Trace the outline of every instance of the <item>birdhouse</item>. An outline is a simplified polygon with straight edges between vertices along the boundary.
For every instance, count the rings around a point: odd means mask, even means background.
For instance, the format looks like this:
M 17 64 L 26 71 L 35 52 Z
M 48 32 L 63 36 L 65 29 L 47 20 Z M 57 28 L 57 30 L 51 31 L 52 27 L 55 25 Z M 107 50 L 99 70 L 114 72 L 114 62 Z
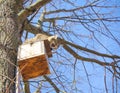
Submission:
M 19 46 L 18 53 L 18 63 L 19 69 L 23 78 L 23 80 L 26 80 L 40 76 L 48 74 L 50 74 L 50 72 L 48 64 L 48 57 L 52 57 L 52 54 L 51 49 L 49 45 L 49 41 L 47 40 L 43 40 L 45 41 L 37 41 L 23 44 Z

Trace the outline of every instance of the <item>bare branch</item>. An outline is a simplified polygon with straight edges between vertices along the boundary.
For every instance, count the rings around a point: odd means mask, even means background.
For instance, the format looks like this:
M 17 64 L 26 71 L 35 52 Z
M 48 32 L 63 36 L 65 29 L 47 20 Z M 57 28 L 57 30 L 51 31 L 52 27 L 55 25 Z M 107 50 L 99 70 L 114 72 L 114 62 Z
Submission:
M 64 9 L 61 9 L 53 11 L 49 11 L 44 14 L 50 14 L 63 12 L 71 12 L 75 11 L 89 7 L 94 6 L 92 5 L 98 1 L 94 1 L 89 4 L 85 6 L 78 7 L 73 9 L 68 10 Z
M 76 53 L 75 52 L 75 51 L 70 48 L 70 47 L 65 44 L 63 46 L 65 50 L 75 57 L 76 58 L 83 61 L 92 62 L 96 63 L 102 66 L 111 66 L 111 64 L 109 63 L 100 61 L 92 58 L 88 58 L 81 56 Z
M 40 32 L 42 32 L 42 30 L 36 27 L 29 23 L 28 19 L 25 23 L 24 31 L 25 29 L 26 31 L 31 33 L 36 34 Z
M 36 0 L 38 1 L 34 3 L 27 8 L 24 9 L 19 12 L 18 15 L 20 21 L 24 21 L 27 17 L 33 13 L 38 9 L 42 7 L 46 4 L 50 2 L 52 0 Z
M 46 7 L 44 7 L 44 9 L 42 13 L 39 18 L 37 25 L 38 28 L 41 29 L 42 29 L 43 24 L 45 15 L 46 9 Z
M 24 81 L 24 89 L 25 93 L 30 93 L 30 90 L 29 81 Z
M 111 59 L 116 58 L 120 58 L 120 56 L 114 55 L 110 55 L 102 53 L 97 52 L 93 50 L 80 46 L 74 44 L 64 40 L 62 40 L 64 43 L 69 45 L 77 49 L 79 49 L 93 54 L 104 57 L 113 58 Z
M 76 45 L 72 43 L 59 38 L 59 43 L 63 44 L 67 44 L 77 49 L 79 49 L 93 54 L 104 57 L 112 58 L 112 59 L 116 58 L 120 58 L 120 56 L 116 55 L 111 55 L 97 52 L 93 50 L 80 46 Z M 34 26 L 31 24 L 26 24 L 25 29 L 26 30 L 29 32 L 34 33 L 32 34 L 36 34 L 40 32 L 41 33 L 48 35 L 51 35 L 47 33 L 46 33 L 38 28 Z
M 55 89 L 56 93 L 59 93 L 61 91 L 59 89 L 55 84 L 49 77 L 45 76 L 43 76 L 51 85 L 54 89 Z
M 49 36 L 51 35 L 45 32 L 41 29 L 40 28 L 35 26 L 31 24 L 30 24 L 28 20 L 26 20 L 24 30 L 27 30 L 25 31 L 29 32 L 33 34 L 36 34 L 41 33 L 45 35 Z
M 108 18 L 89 18 L 91 19 L 87 18 L 80 18 L 79 19 L 78 21 L 78 18 L 71 16 L 65 16 L 61 17 L 49 18 L 45 18 L 44 21 L 45 22 L 51 22 L 55 20 L 64 20 L 72 22 L 79 22 L 79 23 L 81 22 L 79 20 L 84 21 L 82 22 L 86 23 L 84 22 L 89 23 L 97 21 L 101 21 L 114 22 L 120 22 L 120 17 Z M 82 15 L 80 16 L 81 17 Z M 84 16 L 85 15 L 83 15 L 83 16 Z

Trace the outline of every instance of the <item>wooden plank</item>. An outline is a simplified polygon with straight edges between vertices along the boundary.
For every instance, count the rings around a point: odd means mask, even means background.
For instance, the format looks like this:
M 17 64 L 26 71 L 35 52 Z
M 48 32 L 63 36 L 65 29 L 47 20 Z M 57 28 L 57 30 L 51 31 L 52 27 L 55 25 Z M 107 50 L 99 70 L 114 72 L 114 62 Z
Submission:
M 42 55 L 40 56 L 39 56 L 27 59 L 23 60 L 20 60 L 18 63 L 22 76 L 24 80 L 26 80 L 40 76 L 48 74 L 50 74 L 50 72 L 47 60 L 46 55 Z

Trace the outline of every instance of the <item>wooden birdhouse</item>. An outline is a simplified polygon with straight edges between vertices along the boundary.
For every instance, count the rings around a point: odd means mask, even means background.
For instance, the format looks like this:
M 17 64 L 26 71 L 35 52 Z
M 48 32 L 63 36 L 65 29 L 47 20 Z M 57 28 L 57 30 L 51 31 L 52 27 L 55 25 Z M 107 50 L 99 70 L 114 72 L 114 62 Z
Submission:
M 52 57 L 52 54 L 51 49 L 49 45 L 49 41 L 47 40 L 43 40 L 45 41 L 37 41 L 23 44 L 19 46 L 18 53 L 18 63 L 19 69 L 23 78 L 23 80 L 26 80 L 40 76 L 48 74 L 50 74 L 50 72 L 48 64 L 48 57 Z

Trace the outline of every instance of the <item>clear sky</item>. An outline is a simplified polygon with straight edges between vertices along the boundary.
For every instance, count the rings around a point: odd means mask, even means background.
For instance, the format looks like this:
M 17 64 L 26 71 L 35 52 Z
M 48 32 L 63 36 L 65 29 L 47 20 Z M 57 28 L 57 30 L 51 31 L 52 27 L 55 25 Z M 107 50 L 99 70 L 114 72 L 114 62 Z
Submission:
M 47 18 L 52 18 L 65 16 L 69 16 L 72 17 L 65 20 L 56 20 L 56 23 L 57 27 L 55 28 L 47 28 L 51 25 L 47 22 L 46 21 L 43 25 L 43 29 L 47 32 L 49 32 L 53 34 L 53 35 L 56 34 L 60 37 L 65 39 L 75 44 L 94 50 L 103 53 L 118 55 L 120 55 L 120 41 L 120 10 L 120 1 L 118 0 L 99 0 L 99 1 L 95 3 L 100 7 L 88 7 L 84 9 L 81 9 L 77 11 L 69 13 L 62 12 L 44 16 Z M 62 45 L 61 45 L 58 50 L 54 53 L 52 58 L 49 59 L 49 66 L 51 71 L 51 75 L 48 75 L 53 81 L 60 89 L 62 91 L 67 91 L 67 93 L 106 93 L 105 90 L 105 77 L 106 75 L 107 83 L 108 93 L 113 93 L 112 88 L 112 74 L 107 70 L 105 70 L 105 67 L 97 65 L 96 64 L 82 61 L 75 58 L 70 54 L 64 50 Z M 71 9 L 81 6 L 87 5 L 91 2 L 96 1 L 94 0 L 58 0 L 60 1 L 53 0 L 50 4 L 46 5 L 46 10 L 49 11 L 53 11 L 59 9 Z M 107 58 L 103 58 L 83 51 L 80 51 L 74 48 L 71 48 L 77 53 L 82 56 L 93 58 L 103 61 L 111 62 L 112 60 Z M 55 93 L 48 82 L 47 82 L 42 81 L 44 82 L 42 82 L 43 86 L 41 90 L 42 93 Z M 36 82 L 31 82 L 31 93 L 36 89 L 37 81 L 41 81 L 44 79 L 40 76 L 39 78 L 30 80 L 31 81 L 36 80 Z M 39 13 L 36 17 L 31 21 L 36 24 L 40 15 L 42 11 L 39 11 Z M 111 20 L 118 20 L 117 22 L 103 20 L 103 21 L 98 20 L 101 18 L 107 18 Z M 75 19 L 77 14 L 81 20 Z M 118 87 L 120 87 L 120 80 L 118 80 Z M 106 8 L 108 6 L 116 6 L 111 8 Z M 33 35 L 29 35 L 29 38 L 34 36 Z M 115 19 L 111 19 L 114 17 L 119 17 Z M 114 40 L 117 38 L 118 42 Z M 101 6 L 107 6 L 104 8 Z M 118 8 L 114 8 L 117 6 L 119 6 Z M 90 19 L 94 19 L 95 20 L 88 20 Z M 67 1 L 72 1 L 68 3 Z M 97 12 L 99 16 L 96 14 Z M 62 92 L 60 93 L 64 93 L 66 92 Z M 120 91 L 120 89 L 117 90 Z M 88 19 L 86 20 L 83 19 Z M 75 22 L 72 21 L 77 21 Z

